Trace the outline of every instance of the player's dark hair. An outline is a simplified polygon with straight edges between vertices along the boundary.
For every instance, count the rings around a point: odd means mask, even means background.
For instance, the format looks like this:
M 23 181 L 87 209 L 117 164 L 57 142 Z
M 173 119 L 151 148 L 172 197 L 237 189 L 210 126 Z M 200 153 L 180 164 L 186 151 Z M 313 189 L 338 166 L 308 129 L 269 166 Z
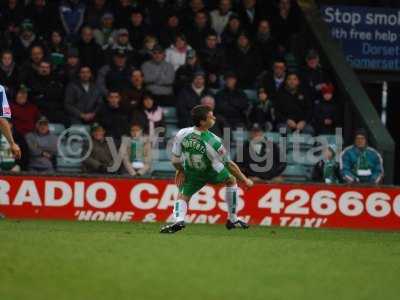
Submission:
M 207 118 L 208 113 L 213 110 L 208 106 L 204 105 L 197 105 L 191 110 L 191 114 L 192 120 L 195 126 L 200 126 L 200 122 L 203 121 L 205 121 Z

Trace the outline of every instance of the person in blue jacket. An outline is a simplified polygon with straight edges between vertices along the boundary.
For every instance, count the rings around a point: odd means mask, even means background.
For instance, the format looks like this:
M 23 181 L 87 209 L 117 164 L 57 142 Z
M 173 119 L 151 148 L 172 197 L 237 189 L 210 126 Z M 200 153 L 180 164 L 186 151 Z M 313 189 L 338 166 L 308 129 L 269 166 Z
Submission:
M 344 149 L 340 157 L 340 170 L 344 181 L 348 183 L 364 183 L 377 184 L 382 181 L 384 173 L 382 156 L 373 148 L 368 146 L 367 134 L 364 129 L 358 129 L 355 133 L 354 144 Z

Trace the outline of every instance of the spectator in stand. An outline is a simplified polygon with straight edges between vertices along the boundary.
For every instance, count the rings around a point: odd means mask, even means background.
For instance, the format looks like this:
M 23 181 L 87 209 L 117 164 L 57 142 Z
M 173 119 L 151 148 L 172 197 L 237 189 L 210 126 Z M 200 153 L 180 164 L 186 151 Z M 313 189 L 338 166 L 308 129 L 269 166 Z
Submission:
M 208 33 L 211 29 L 208 15 L 206 11 L 198 11 L 195 15 L 194 23 L 189 27 L 186 33 L 186 35 L 188 38 L 189 44 L 197 51 L 205 47 L 205 41 Z
M 103 102 L 103 95 L 98 87 L 94 84 L 91 68 L 88 66 L 81 66 L 79 73 L 79 80 L 71 83 L 66 87 L 65 100 L 65 109 L 69 117 L 70 123 L 74 124 L 91 123 L 95 118 Z
M 91 150 L 89 155 L 82 163 L 82 173 L 112 174 L 109 169 L 113 164 L 113 158 L 108 144 L 105 138 L 105 131 L 103 127 L 98 123 L 94 123 L 91 127 Z M 86 148 L 89 145 L 85 145 L 84 148 L 83 153 L 88 153 Z
M 31 4 L 27 6 L 26 11 L 27 12 L 26 17 L 30 19 L 35 25 L 38 36 L 45 38 L 50 35 L 50 30 L 55 29 L 57 25 L 57 18 L 54 18 L 54 16 L 57 12 L 56 7 L 54 7 L 52 1 L 40 0 L 31 1 Z
M 248 118 L 250 123 L 253 124 L 257 123 L 263 130 L 270 131 L 274 129 L 275 122 L 275 118 L 274 107 L 272 101 L 270 100 L 268 92 L 263 88 L 258 88 L 258 99 L 256 103 L 250 105 L 249 113 Z
M 292 4 L 292 0 L 279 0 L 278 7 L 278 12 L 274 14 L 273 21 L 273 31 L 277 39 L 279 47 L 281 52 L 287 52 L 291 47 L 291 39 L 294 34 L 298 33 L 301 26 L 298 9 Z
M 224 138 L 224 129 L 229 127 L 223 116 L 216 113 L 213 114 L 216 118 L 214 126 L 211 128 L 209 130 L 216 135 L 221 138 Z M 210 107 L 214 112 L 215 109 L 215 100 L 212 96 L 208 95 L 201 99 L 201 105 L 205 105 Z
M 121 95 L 122 97 L 122 101 L 121 105 L 131 114 L 139 105 L 145 93 L 144 80 L 143 72 L 139 69 L 134 69 L 131 74 L 130 79 L 130 85 L 126 89 L 122 91 Z
M 1 5 L 1 9 L 2 21 L 0 21 L 0 22 L 4 24 L 4 28 L 9 32 L 12 34 L 14 34 L 18 32 L 18 27 L 21 22 L 22 22 L 25 15 L 25 9 L 24 4 L 20 1 L 14 0 L 10 0 L 5 3 Z
M 50 133 L 49 128 L 48 121 L 46 117 L 41 117 L 37 122 L 35 131 L 28 133 L 25 137 L 29 150 L 30 155 L 29 168 L 30 171 L 41 172 L 55 172 L 55 161 L 57 153 L 57 138 L 54 134 Z
M 36 35 L 34 31 L 34 27 L 32 21 L 26 18 L 20 25 L 20 30 L 19 35 L 15 36 L 12 40 L 12 44 L 11 46 L 15 55 L 15 60 L 19 63 L 23 62 L 29 54 L 29 51 L 33 45 L 37 44 L 38 40 Z
M 311 96 L 314 101 L 318 99 L 321 95 L 321 90 L 325 83 L 329 82 L 329 78 L 325 71 L 321 68 L 319 54 L 314 50 L 310 50 L 306 57 L 306 65 L 304 70 L 302 74 L 302 78 L 304 83 L 310 90 Z
M 13 119 L 14 130 L 19 134 L 23 136 L 30 132 L 34 131 L 36 123 L 39 119 L 40 115 L 39 109 L 33 104 L 28 101 L 28 88 L 24 85 L 18 86 L 17 92 L 15 97 L 15 101 L 11 102 L 11 108 Z
M 246 96 L 246 95 L 242 90 L 238 88 L 238 79 L 236 73 L 232 72 L 228 72 L 225 76 L 225 87 L 216 94 L 216 112 L 224 117 L 227 123 L 231 129 L 242 128 L 247 127 L 247 118 L 246 113 L 249 107 L 249 101 Z
M 344 149 L 340 157 L 340 169 L 343 180 L 347 183 L 361 183 L 378 184 L 382 182 L 384 174 L 383 163 L 382 157 L 378 151 L 373 148 L 368 146 L 368 137 L 365 129 L 359 129 L 355 132 L 354 139 L 354 144 Z
M 70 48 L 67 53 L 66 59 L 66 63 L 59 71 L 59 73 L 60 79 L 65 86 L 70 82 L 78 80 L 79 75 L 80 64 L 79 55 L 79 51 L 75 48 Z
M 218 9 L 211 11 L 210 16 L 213 31 L 214 30 L 217 34 L 219 38 L 222 34 L 229 21 L 229 19 L 232 13 L 232 0 L 219 0 Z
M 149 3 L 147 4 L 146 4 L 149 13 L 148 16 L 148 23 L 151 24 L 152 30 L 154 32 L 158 32 L 164 26 L 166 21 L 173 11 L 173 2 L 175 1 L 156 0 L 154 1 L 145 1 Z M 165 45 L 168 46 L 172 43 Z
M 113 14 L 109 12 L 105 12 L 102 16 L 101 18 L 101 22 L 100 26 L 94 29 L 93 33 L 96 43 L 103 47 L 108 44 L 113 42 L 114 26 L 114 16 Z
M 133 66 L 138 66 L 138 64 L 137 60 L 135 56 L 135 51 L 132 45 L 130 44 L 129 39 L 129 33 L 127 29 L 123 28 L 118 30 L 114 33 L 114 37 L 110 40 L 108 44 L 103 47 L 105 54 L 106 57 L 105 62 L 110 63 L 112 60 L 112 54 L 117 50 L 125 52 L 128 58 L 129 63 L 135 65 Z
M 195 20 L 196 16 L 197 13 L 200 12 L 205 11 L 205 5 L 203 0 L 190 0 L 189 3 L 189 7 L 184 11 L 183 11 L 181 15 L 183 16 L 182 23 L 183 27 L 186 28 L 191 26 Z
M 96 116 L 97 121 L 99 122 L 106 131 L 106 135 L 113 138 L 113 140 L 116 146 L 119 147 L 121 140 L 122 136 L 127 133 L 129 126 L 129 119 L 128 112 L 121 104 L 121 97 L 120 93 L 116 90 L 109 90 L 107 97 L 107 102 L 103 104 Z
M 144 131 L 150 138 L 153 142 L 159 136 L 164 136 L 165 128 L 163 110 L 157 103 L 151 94 L 147 93 L 143 95 L 143 96 L 140 104 L 137 109 L 133 111 L 132 118 L 132 122 L 139 123 Z M 160 135 L 157 134 L 160 133 Z
M 139 123 L 133 123 L 130 127 L 130 135 L 125 139 L 124 137 L 121 147 L 121 153 L 123 164 L 123 173 L 128 174 L 131 176 L 142 176 L 149 173 L 151 167 L 152 153 L 151 143 L 149 138 L 143 134 L 143 129 Z
M 19 75 L 19 71 L 17 67 L 13 57 L 13 53 L 9 50 L 5 50 L 1 53 L 0 68 L 0 81 L 4 88 L 8 96 L 12 98 L 15 94 L 20 81 Z
M 159 44 L 157 37 L 153 35 L 150 34 L 146 36 L 144 40 L 142 49 L 139 50 L 137 54 L 138 54 L 138 60 L 139 64 L 137 65 L 141 65 L 145 62 L 151 60 L 152 56 L 152 52 L 155 46 Z
M 185 64 L 187 52 L 191 50 L 191 46 L 187 44 L 187 42 L 186 38 L 184 34 L 179 34 L 175 36 L 174 44 L 169 47 L 166 51 L 166 56 L 165 61 L 173 65 L 175 71 L 180 67 Z
M 152 60 L 144 63 L 141 68 L 144 75 L 144 80 L 148 91 L 151 92 L 159 104 L 163 106 L 169 106 L 174 105 L 173 86 L 175 75 L 174 67 L 169 63 L 165 61 L 165 56 L 164 49 L 160 45 L 156 45 L 153 50 L 152 55 Z
M 257 0 L 243 0 L 240 5 L 239 8 L 239 15 L 243 23 L 245 30 L 246 30 L 252 35 L 256 32 L 259 21 L 265 16 L 261 13 L 263 13 L 259 6 L 257 2 Z
M 246 89 L 250 89 L 255 87 L 256 80 L 257 76 L 261 73 L 262 69 L 262 60 L 260 55 L 258 51 L 251 43 L 248 35 L 244 32 L 239 34 L 237 41 L 237 45 L 228 53 L 228 63 L 231 68 L 235 71 L 238 77 L 238 83 L 240 88 Z
M 35 74 L 39 68 L 40 63 L 41 63 L 44 58 L 44 50 L 42 46 L 40 45 L 36 45 L 31 48 L 30 53 L 30 59 L 29 59 L 23 63 L 20 69 L 20 78 L 21 82 L 25 82 Z
M 270 70 L 272 66 L 273 59 L 278 55 L 280 55 L 275 38 L 272 36 L 271 31 L 270 24 L 268 20 L 261 20 L 258 25 L 255 40 L 255 46 L 259 51 L 262 55 L 262 62 L 263 60 L 262 68 L 265 70 Z
M 68 41 L 74 41 L 78 39 L 79 30 L 83 24 L 86 7 L 83 1 L 79 0 L 62 0 L 59 5 L 58 9 L 61 22 L 62 26 Z
M 287 77 L 284 87 L 281 89 L 276 97 L 276 101 L 274 101 L 276 114 L 278 123 L 278 130 L 284 129 L 290 132 L 311 134 L 315 133 L 310 123 L 312 116 L 312 102 L 305 90 L 301 89 L 300 80 L 297 74 L 291 72 Z
M 118 28 L 127 28 L 130 22 L 131 13 L 133 9 L 132 2 L 133 1 L 127 0 L 120 0 L 114 2 L 118 2 L 115 6 L 114 10 L 115 14 L 115 20 L 116 22 L 115 27 Z
M 338 114 L 337 104 L 335 99 L 333 95 L 335 90 L 334 85 L 330 83 L 323 86 L 321 90 L 322 95 L 322 99 L 315 104 L 314 111 L 314 127 L 317 134 L 335 134 L 335 129 L 338 124 L 337 118 Z
M 272 73 L 270 72 L 265 73 L 262 77 L 260 86 L 270 93 L 270 97 L 273 101 L 280 89 L 284 86 L 286 77 L 286 70 L 287 72 L 286 62 L 282 59 L 278 59 L 280 58 L 274 60 L 272 68 Z
M 43 60 L 40 64 L 36 73 L 32 77 L 28 79 L 27 84 L 31 91 L 31 100 L 39 109 L 42 115 L 43 115 L 53 123 L 61 123 L 66 124 L 67 120 L 65 116 L 64 105 L 64 86 L 53 73 L 51 64 L 49 61 Z
M 186 63 L 177 70 L 175 78 L 174 86 L 174 90 L 176 95 L 179 95 L 180 91 L 186 86 L 190 85 L 192 82 L 193 76 L 196 71 L 198 71 L 202 70 L 195 50 L 193 49 L 192 49 L 187 53 L 186 58 Z
M 243 153 L 238 153 L 236 160 L 246 176 L 250 178 L 254 181 L 263 181 L 267 180 L 278 181 L 282 181 L 281 175 L 286 168 L 286 164 L 281 157 L 281 152 L 278 144 L 266 139 L 262 128 L 257 123 L 252 125 L 250 132 L 250 140 L 246 140 L 243 147 Z
M 177 107 L 178 124 L 180 128 L 188 127 L 193 125 L 191 119 L 191 115 L 190 113 L 193 107 L 200 104 L 200 100 L 207 95 L 211 93 L 206 89 L 205 82 L 205 78 L 206 74 L 201 70 L 199 70 L 194 73 L 192 80 L 192 83 L 181 90 L 178 96 L 176 109 Z
M 160 44 L 164 47 L 169 47 L 174 41 L 176 35 L 182 32 L 182 30 L 179 17 L 176 13 L 171 13 L 167 18 L 166 23 L 163 27 L 163 29 L 159 33 Z
M 103 94 L 107 94 L 109 90 L 115 90 L 122 91 L 128 88 L 130 84 L 130 77 L 132 72 L 132 68 L 127 64 L 127 58 L 126 53 L 122 50 L 115 50 L 113 56 L 112 63 L 104 66 L 99 70 L 97 78 L 97 85 L 101 90 Z M 105 127 L 106 131 L 109 130 Z
M 242 30 L 242 26 L 241 21 L 238 15 L 233 13 L 232 13 L 230 17 L 229 16 L 229 21 L 224 30 L 221 36 L 221 41 L 225 49 L 230 49 L 236 46 L 237 39 Z
M 80 39 L 76 46 L 79 52 L 81 65 L 85 65 L 90 66 L 92 70 L 97 71 L 98 68 L 103 65 L 103 56 L 101 47 L 96 43 L 93 36 L 93 32 L 92 28 L 88 26 L 82 27 Z
M 340 183 L 340 170 L 339 165 L 336 159 L 336 145 L 328 145 L 323 151 L 323 158 L 313 167 L 312 176 L 312 180 L 318 182 L 323 182 L 329 184 L 335 184 Z
M 63 39 L 62 33 L 60 31 L 56 30 L 52 30 L 50 34 L 50 38 L 48 42 L 47 43 L 47 47 L 52 65 L 54 66 L 54 68 L 62 67 L 65 63 L 66 58 L 68 50 L 68 46 L 66 44 Z
M 88 6 L 85 13 L 85 23 L 93 28 L 100 28 L 102 23 L 102 18 L 106 12 L 110 9 L 107 4 L 105 0 L 93 0 Z
M 217 35 L 215 31 L 211 30 L 208 34 L 206 40 L 206 46 L 199 53 L 200 60 L 207 74 L 208 86 L 216 89 L 220 87 L 220 78 L 225 71 L 226 67 L 226 57 L 225 52 L 222 48 L 218 46 L 218 39 Z
M 133 46 L 136 49 L 140 49 L 143 47 L 143 43 L 145 36 L 149 34 L 151 31 L 149 27 L 145 24 L 144 19 L 144 14 L 142 10 L 138 9 L 134 9 L 131 13 L 129 26 L 127 28 L 129 32 L 129 38 L 130 42 Z

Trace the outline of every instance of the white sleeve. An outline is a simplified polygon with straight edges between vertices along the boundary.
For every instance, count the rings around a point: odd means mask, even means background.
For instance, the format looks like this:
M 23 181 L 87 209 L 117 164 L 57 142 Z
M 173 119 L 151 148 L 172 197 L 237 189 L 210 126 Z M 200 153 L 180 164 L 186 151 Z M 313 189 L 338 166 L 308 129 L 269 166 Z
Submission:
M 172 154 L 177 157 L 181 157 L 182 153 L 182 149 L 181 144 L 183 139 L 186 135 L 187 130 L 185 129 L 181 129 L 175 136 L 172 148 Z
M 1 106 L 0 113 L 0 117 L 7 118 L 11 118 L 11 110 L 9 105 L 8 102 L 5 90 L 3 86 L 0 86 L 0 96 Z

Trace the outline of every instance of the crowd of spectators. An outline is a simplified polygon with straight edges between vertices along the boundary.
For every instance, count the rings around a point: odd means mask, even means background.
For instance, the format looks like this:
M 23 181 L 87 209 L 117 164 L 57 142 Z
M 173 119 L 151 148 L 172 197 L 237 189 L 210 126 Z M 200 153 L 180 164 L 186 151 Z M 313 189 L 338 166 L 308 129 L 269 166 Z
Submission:
M 138 140 L 141 135 L 151 137 L 156 127 L 164 126 L 163 107 L 171 106 L 176 107 L 179 127 L 191 126 L 190 111 L 197 104 L 204 103 L 214 108 L 218 121 L 213 131 L 221 136 L 223 128 L 253 128 L 255 123 L 262 131 L 285 130 L 291 132 L 318 134 L 332 134 L 338 125 L 335 91 L 328 74 L 321 65 L 318 52 L 311 49 L 296 72 L 289 71 L 285 58 L 291 51 L 293 37 L 298 33 L 301 27 L 300 15 L 295 1 L 287 0 L 266 1 L 254 0 L 91 0 L 62 0 L 58 1 L 36 0 L 2 0 L 0 11 L 0 84 L 4 86 L 11 103 L 15 133 L 25 137 L 27 147 L 32 155 L 26 168 L 51 170 L 54 166 L 54 138 L 48 131 L 48 123 L 62 123 L 67 127 L 74 124 L 92 125 L 92 134 L 98 159 L 90 159 L 84 163 L 83 169 L 89 172 L 105 171 L 108 166 L 104 162 L 109 154 L 105 148 L 105 136 L 111 136 L 118 146 L 125 136 Z M 123 164 L 128 174 L 144 174 L 148 169 L 149 154 L 141 153 L 141 164 L 132 156 L 130 147 L 125 147 Z M 256 99 L 249 99 L 246 90 L 256 91 Z M 142 142 L 140 148 L 148 149 L 148 142 Z M 38 167 L 40 161 L 44 166 Z

